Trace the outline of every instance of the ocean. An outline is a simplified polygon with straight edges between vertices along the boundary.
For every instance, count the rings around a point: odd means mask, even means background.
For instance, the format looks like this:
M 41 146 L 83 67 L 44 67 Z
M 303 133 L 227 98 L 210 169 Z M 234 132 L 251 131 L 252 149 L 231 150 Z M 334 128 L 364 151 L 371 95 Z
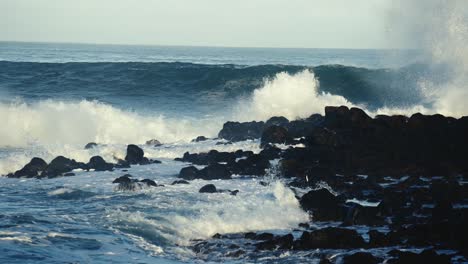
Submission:
M 0 175 L 6 175 L 19 169 L 36 156 L 48 162 L 60 155 L 85 162 L 97 154 L 109 161 L 124 157 L 127 144 L 136 144 L 143 148 L 147 157 L 160 160 L 162 164 L 136 165 L 124 172 L 118 169 L 111 172 L 75 171 L 76 176 L 50 179 L 15 179 L 0 177 L 0 263 L 161 263 L 224 262 L 297 263 L 321 260 L 308 253 L 288 254 L 249 252 L 239 258 L 226 258 L 222 252 L 196 253 L 192 248 L 195 242 L 220 234 L 266 231 L 281 234 L 289 232 L 310 218 L 300 207 L 293 191 L 272 170 L 266 178 L 236 177 L 232 180 L 216 180 L 216 186 L 223 189 L 239 190 L 239 195 L 201 194 L 197 191 L 208 181 L 194 180 L 188 185 L 171 185 L 181 169 L 189 164 L 173 160 L 186 152 L 197 153 L 215 149 L 221 151 L 250 150 L 257 154 L 260 150 L 258 139 L 220 145 L 215 137 L 226 121 L 264 121 L 273 116 L 284 116 L 291 120 L 323 112 L 326 105 L 360 106 L 373 114 L 386 113 L 406 113 L 429 110 L 438 103 L 428 99 L 428 93 L 421 83 L 443 84 L 452 78 L 451 67 L 429 64 L 423 53 L 413 50 L 360 50 L 136 46 L 0 42 Z M 117 191 L 112 180 L 128 172 L 136 178 L 148 178 L 166 186 L 130 192 Z M 149 139 L 157 139 L 164 144 L 159 147 L 144 145 Z M 212 139 L 202 142 L 190 142 L 200 134 Z M 88 142 L 100 143 L 95 149 L 83 149 Z M 259 181 L 268 181 L 268 186 L 260 185 Z

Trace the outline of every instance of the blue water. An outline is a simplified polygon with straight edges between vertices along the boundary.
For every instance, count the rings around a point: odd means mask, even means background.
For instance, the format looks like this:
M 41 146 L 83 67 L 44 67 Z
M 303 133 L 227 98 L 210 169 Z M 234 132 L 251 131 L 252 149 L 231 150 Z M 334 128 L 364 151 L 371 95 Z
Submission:
M 22 43 L 0 42 L 0 176 L 19 169 L 34 156 L 40 156 L 48 162 L 59 154 L 85 162 L 92 156 L 100 155 L 111 162 L 114 157 L 123 158 L 128 143 L 140 144 L 149 158 L 163 160 L 162 164 L 133 167 L 127 172 L 76 172 L 77 176 L 42 180 L 0 178 L 0 263 L 170 263 L 203 261 L 256 262 L 309 262 L 310 256 L 298 254 L 291 256 L 263 256 L 252 251 L 238 259 L 226 258 L 216 254 L 196 254 L 190 249 L 196 239 L 207 239 L 216 233 L 233 233 L 255 231 L 289 232 L 301 222 L 307 221 L 307 215 L 299 208 L 292 192 L 272 173 L 266 180 L 272 183 L 266 187 L 258 184 L 258 179 L 247 178 L 215 182 L 219 188 L 241 190 L 237 196 L 218 194 L 199 194 L 197 190 L 207 182 L 198 179 L 189 185 L 170 185 L 184 164 L 172 160 L 187 151 L 194 153 L 213 149 L 232 151 L 239 149 L 259 151 L 258 142 L 250 141 L 227 145 L 217 145 L 215 140 L 191 144 L 191 139 L 199 135 L 215 137 L 223 122 L 235 118 L 249 120 L 265 114 L 265 108 L 278 102 L 285 104 L 281 97 L 293 95 L 300 99 L 305 94 L 316 101 L 310 104 L 327 103 L 321 94 L 328 93 L 337 98 L 372 109 L 409 106 L 419 103 L 421 97 L 418 80 L 432 76 L 432 70 L 421 63 L 421 55 L 414 51 L 376 50 L 286 49 L 134 46 Z M 115 190 L 111 180 L 128 172 L 136 178 L 152 178 L 165 187 L 126 192 Z M 296 100 L 289 100 L 284 106 L 302 114 L 310 105 L 305 104 L 298 108 Z M 165 144 L 160 149 L 144 145 L 144 141 L 155 137 Z M 104 144 L 95 149 L 84 150 L 83 145 L 92 141 Z M 317 90 L 311 97 L 308 88 Z

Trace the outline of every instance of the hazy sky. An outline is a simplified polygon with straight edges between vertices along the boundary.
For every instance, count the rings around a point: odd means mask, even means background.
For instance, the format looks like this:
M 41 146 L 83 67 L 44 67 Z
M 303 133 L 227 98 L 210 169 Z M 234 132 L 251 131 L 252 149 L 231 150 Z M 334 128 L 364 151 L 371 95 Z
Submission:
M 0 0 L 0 40 L 13 41 L 68 42 L 127 44 L 186 45 L 223 46 L 273 47 L 362 48 L 387 48 L 395 46 L 388 42 L 388 26 L 385 18 L 388 5 L 392 0 Z

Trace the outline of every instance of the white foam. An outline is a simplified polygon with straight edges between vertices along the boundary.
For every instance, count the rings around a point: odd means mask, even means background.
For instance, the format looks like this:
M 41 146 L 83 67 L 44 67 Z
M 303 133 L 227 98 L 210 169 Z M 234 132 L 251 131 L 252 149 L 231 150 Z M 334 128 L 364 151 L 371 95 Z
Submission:
M 257 120 L 265 120 L 273 116 L 283 116 L 289 119 L 305 118 L 314 113 L 324 113 L 325 106 L 334 105 L 347 105 L 352 106 L 352 104 L 343 97 L 338 95 L 334 95 L 327 93 L 319 92 L 319 82 L 312 71 L 307 70 L 291 75 L 285 72 L 278 73 L 272 80 L 266 80 L 263 86 L 255 90 L 251 98 L 239 101 L 236 111 L 234 115 L 236 120 L 242 120 L 246 121 Z

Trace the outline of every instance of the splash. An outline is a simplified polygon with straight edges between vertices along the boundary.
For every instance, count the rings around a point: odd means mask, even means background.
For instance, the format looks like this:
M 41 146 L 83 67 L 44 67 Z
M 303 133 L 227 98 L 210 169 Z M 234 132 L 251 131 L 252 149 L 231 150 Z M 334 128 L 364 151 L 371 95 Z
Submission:
M 291 120 L 301 118 L 305 118 L 314 113 L 323 113 L 325 106 L 332 105 L 353 105 L 347 100 L 341 96 L 323 92 L 319 92 L 319 81 L 315 76 L 313 72 L 309 70 L 304 71 L 291 75 L 285 72 L 278 73 L 272 80 L 265 80 L 264 85 L 253 92 L 251 98 L 242 100 L 238 104 L 234 115 L 236 120 L 246 121 L 257 120 L 265 120 L 273 116 L 283 116 Z

